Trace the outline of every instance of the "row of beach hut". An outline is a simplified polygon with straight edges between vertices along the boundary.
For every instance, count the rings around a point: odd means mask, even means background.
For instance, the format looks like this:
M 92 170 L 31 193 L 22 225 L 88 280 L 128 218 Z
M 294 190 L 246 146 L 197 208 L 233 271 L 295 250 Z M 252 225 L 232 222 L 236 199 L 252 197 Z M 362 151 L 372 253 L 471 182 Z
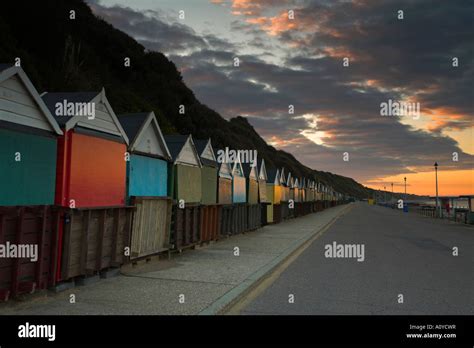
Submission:
M 0 64 L 0 244 L 12 246 L 38 246 L 38 257 L 34 261 L 26 255 L 0 258 L 0 299 L 6 300 L 20 294 L 76 282 L 89 276 L 95 276 L 126 263 L 173 250 L 178 251 L 230 235 L 257 229 L 263 225 L 314 212 L 344 202 L 344 196 L 313 180 L 295 178 L 283 168 L 266 168 L 265 161 L 260 158 L 252 165 L 238 160 L 219 163 L 217 153 L 225 150 L 215 148 L 209 139 L 196 139 L 189 135 L 163 135 L 153 112 L 116 115 L 108 101 L 104 90 L 88 93 L 38 93 L 22 68 Z

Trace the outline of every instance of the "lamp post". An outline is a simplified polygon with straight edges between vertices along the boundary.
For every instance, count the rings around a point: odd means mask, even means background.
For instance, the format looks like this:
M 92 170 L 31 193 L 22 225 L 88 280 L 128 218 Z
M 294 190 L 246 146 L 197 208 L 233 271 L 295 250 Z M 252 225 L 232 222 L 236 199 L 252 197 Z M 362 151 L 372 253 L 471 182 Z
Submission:
M 441 215 L 441 208 L 439 204 L 438 203 L 438 185 L 437 172 L 438 164 L 436 161 L 434 165 L 435 169 L 436 191 L 436 212 L 437 212 L 440 217 Z
M 386 186 L 384 186 L 384 200 L 386 204 L 387 200 L 386 197 L 387 199 L 386 190 Z
M 406 189 L 406 183 L 407 179 L 408 178 L 404 177 L 404 182 L 405 192 L 405 201 L 407 197 L 406 196 L 407 196 Z

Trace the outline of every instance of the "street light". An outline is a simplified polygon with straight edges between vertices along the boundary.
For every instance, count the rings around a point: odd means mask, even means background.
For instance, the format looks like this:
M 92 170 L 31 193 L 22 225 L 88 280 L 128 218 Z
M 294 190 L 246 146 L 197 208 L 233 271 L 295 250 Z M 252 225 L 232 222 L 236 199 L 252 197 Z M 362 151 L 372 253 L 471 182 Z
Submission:
M 438 213 L 440 217 L 441 215 L 441 208 L 438 203 L 438 181 L 437 176 L 438 164 L 439 163 L 435 162 L 434 167 L 435 167 L 435 171 L 436 187 L 436 210 Z M 438 205 L 439 207 L 439 212 L 438 209 Z
M 405 192 L 405 201 L 407 197 L 406 196 L 407 192 L 406 194 L 406 182 L 407 178 L 405 176 L 404 178 Z

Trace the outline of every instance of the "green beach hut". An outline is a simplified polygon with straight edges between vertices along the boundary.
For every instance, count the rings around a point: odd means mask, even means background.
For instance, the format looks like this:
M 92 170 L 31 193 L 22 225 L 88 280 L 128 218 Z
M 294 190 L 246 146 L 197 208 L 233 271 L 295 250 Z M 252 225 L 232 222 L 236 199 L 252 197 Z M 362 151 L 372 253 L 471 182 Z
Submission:
M 165 140 L 172 158 L 172 162 L 169 169 L 168 188 L 169 195 L 178 201 L 183 200 L 185 204 L 192 203 L 200 203 L 202 198 L 201 180 L 201 171 L 202 165 L 198 153 L 191 135 L 165 135 Z
M 202 167 L 201 168 L 201 188 L 202 194 L 201 203 L 205 205 L 217 204 L 218 175 L 218 165 L 213 147 L 212 146 L 211 139 L 207 140 L 195 140 L 195 145 L 201 160 Z

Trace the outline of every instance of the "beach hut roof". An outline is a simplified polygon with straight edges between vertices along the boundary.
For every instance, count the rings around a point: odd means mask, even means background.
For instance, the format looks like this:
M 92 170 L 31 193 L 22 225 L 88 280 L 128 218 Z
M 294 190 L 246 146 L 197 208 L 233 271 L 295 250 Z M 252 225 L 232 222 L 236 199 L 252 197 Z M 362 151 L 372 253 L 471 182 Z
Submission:
M 165 139 L 174 164 L 184 164 L 197 166 L 202 168 L 202 165 L 198 153 L 191 135 L 165 135 Z
M 289 172 L 286 179 L 286 186 L 291 187 L 289 188 L 293 187 L 293 179 L 291 175 L 291 172 Z
M 11 115 L 7 112 L 0 113 L 0 121 L 4 121 L 19 124 L 26 126 L 40 129 L 55 133 L 58 135 L 62 135 L 63 133 L 56 121 L 28 77 L 21 67 L 18 67 L 7 64 L 0 64 L 0 84 L 7 80 L 17 77 L 22 88 L 25 89 L 28 95 L 38 107 L 41 113 L 35 117 L 24 117 L 21 115 Z
M 245 175 L 243 167 L 239 157 L 238 155 L 237 157 L 233 164 L 232 171 L 232 176 L 238 176 L 245 177 Z
M 131 113 L 118 115 L 118 118 L 122 126 L 130 141 L 130 151 L 138 153 L 149 154 L 157 156 L 167 160 L 171 160 L 171 155 L 165 141 L 154 112 L 144 112 L 142 113 Z
M 213 167 L 218 167 L 218 165 L 214 150 L 212 146 L 211 140 L 210 138 L 207 140 L 203 140 L 201 139 L 195 140 L 195 145 L 203 165 Z
M 0 66 L 0 72 L 9 68 L 13 66 L 12 64 L 7 64 L 1 63 Z
M 286 186 L 286 180 L 285 171 L 284 167 L 282 167 L 280 173 L 280 180 L 281 184 Z
M 306 183 L 306 179 L 303 177 L 300 181 L 300 188 L 305 188 L 307 187 Z
M 60 126 L 66 126 L 67 122 L 71 120 L 75 116 L 60 116 L 56 115 L 55 111 L 56 107 L 56 103 L 66 100 L 69 102 L 78 103 L 84 103 L 91 102 L 100 92 L 59 92 L 57 93 L 43 93 L 42 97 L 45 103 Z
M 259 179 L 267 181 L 268 179 L 268 174 L 266 168 L 265 162 L 263 158 L 261 158 L 257 160 L 259 170 L 258 175 L 259 175 Z
M 126 134 L 106 97 L 104 88 L 98 92 L 58 92 L 50 93 L 46 92 L 42 94 L 42 98 L 53 116 L 60 126 L 64 127 L 66 131 L 77 127 L 81 127 L 120 137 L 124 140 L 128 146 L 129 140 Z M 65 115 L 56 115 L 56 104 L 65 102 L 70 103 L 95 103 L 96 111 L 101 111 L 100 115 L 95 115 L 94 119 L 80 115 L 69 116 Z
M 230 163 L 224 162 L 220 164 L 219 171 L 219 176 L 221 177 L 232 178 L 232 167 Z
M 280 185 L 280 174 L 279 169 L 276 169 L 272 167 L 271 167 L 267 169 L 267 182 L 276 185 Z
M 258 180 L 258 166 L 256 162 L 255 165 L 253 165 L 249 163 L 243 163 L 242 165 L 244 173 L 246 178 L 249 178 L 254 180 Z
M 293 180 L 293 187 L 296 188 L 300 188 L 300 184 L 298 178 L 297 178 Z
M 224 160 L 221 162 L 217 162 L 217 163 L 219 167 L 219 173 L 218 173 L 220 177 L 223 177 L 231 179 L 232 177 L 232 164 Z M 217 148 L 213 148 L 214 154 L 219 154 L 217 153 L 222 152 L 225 151 Z

